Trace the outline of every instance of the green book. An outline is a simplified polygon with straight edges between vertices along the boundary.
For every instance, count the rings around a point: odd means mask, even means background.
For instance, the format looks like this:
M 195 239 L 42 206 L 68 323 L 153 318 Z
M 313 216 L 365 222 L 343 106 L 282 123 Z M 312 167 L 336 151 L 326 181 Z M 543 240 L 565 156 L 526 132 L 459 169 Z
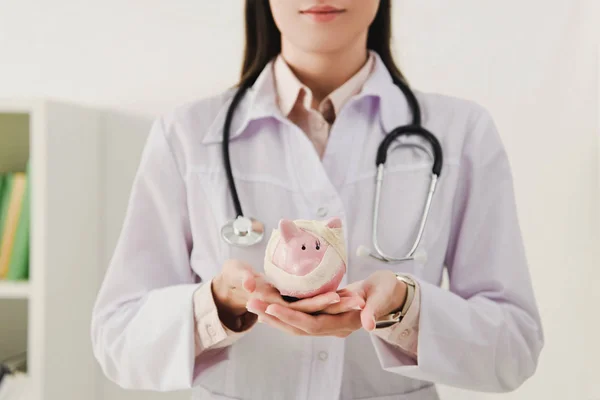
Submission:
M 3 176 L 2 192 L 0 195 L 0 248 L 2 241 L 2 237 L 4 230 L 5 222 L 7 218 L 9 204 L 12 190 L 13 180 L 13 174 L 7 174 Z
M 3 194 L 6 183 L 6 174 L 0 174 L 0 210 L 2 210 Z
M 0 174 L 0 201 L 1 203 L 3 189 L 4 183 L 5 174 Z
M 27 171 L 25 191 L 23 195 L 21 210 L 14 241 L 6 280 L 27 280 L 29 275 L 29 252 L 30 216 L 30 178 L 29 171 Z

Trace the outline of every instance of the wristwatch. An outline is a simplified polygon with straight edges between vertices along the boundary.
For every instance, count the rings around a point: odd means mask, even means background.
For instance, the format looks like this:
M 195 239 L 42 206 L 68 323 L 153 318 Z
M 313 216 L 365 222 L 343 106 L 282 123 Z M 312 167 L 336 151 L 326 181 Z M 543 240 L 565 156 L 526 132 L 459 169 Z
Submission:
M 396 279 L 405 283 L 407 287 L 407 291 L 404 303 L 400 307 L 399 309 L 379 319 L 376 323 L 375 329 L 379 329 L 389 327 L 397 323 L 401 322 L 404 317 L 408 311 L 413 300 L 416 286 L 415 282 L 410 278 L 396 273 Z

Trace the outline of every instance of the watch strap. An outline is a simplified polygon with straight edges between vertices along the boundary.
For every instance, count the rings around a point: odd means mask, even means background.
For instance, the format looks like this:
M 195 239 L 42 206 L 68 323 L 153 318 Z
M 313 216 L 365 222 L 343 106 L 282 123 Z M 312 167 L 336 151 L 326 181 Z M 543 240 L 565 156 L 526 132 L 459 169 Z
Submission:
M 410 308 L 414 297 L 416 285 L 414 281 L 410 278 L 396 273 L 396 278 L 406 284 L 407 290 L 405 300 L 401 307 L 397 310 L 379 319 L 376 323 L 375 329 L 379 329 L 389 327 L 402 321 L 402 320 Z

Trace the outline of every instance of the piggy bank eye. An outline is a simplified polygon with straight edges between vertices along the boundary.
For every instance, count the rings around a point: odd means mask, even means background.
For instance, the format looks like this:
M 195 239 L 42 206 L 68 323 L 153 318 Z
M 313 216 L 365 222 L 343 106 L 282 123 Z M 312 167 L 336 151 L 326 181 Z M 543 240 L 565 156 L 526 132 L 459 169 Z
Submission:
M 316 245 L 316 250 L 319 250 L 320 248 L 320 244 L 317 240 Z
M 306 246 L 304 245 L 302 245 L 301 249 L 304 250 L 306 250 Z

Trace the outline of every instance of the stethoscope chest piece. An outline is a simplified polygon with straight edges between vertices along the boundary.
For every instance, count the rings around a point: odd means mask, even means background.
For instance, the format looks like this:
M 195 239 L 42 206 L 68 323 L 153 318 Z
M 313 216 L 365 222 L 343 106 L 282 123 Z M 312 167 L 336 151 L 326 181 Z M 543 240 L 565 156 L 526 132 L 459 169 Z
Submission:
M 264 237 L 264 226 L 261 222 L 242 216 L 240 216 L 235 219 L 228 222 L 222 227 L 221 232 L 222 237 L 228 244 L 239 247 L 248 247 L 260 243 Z

